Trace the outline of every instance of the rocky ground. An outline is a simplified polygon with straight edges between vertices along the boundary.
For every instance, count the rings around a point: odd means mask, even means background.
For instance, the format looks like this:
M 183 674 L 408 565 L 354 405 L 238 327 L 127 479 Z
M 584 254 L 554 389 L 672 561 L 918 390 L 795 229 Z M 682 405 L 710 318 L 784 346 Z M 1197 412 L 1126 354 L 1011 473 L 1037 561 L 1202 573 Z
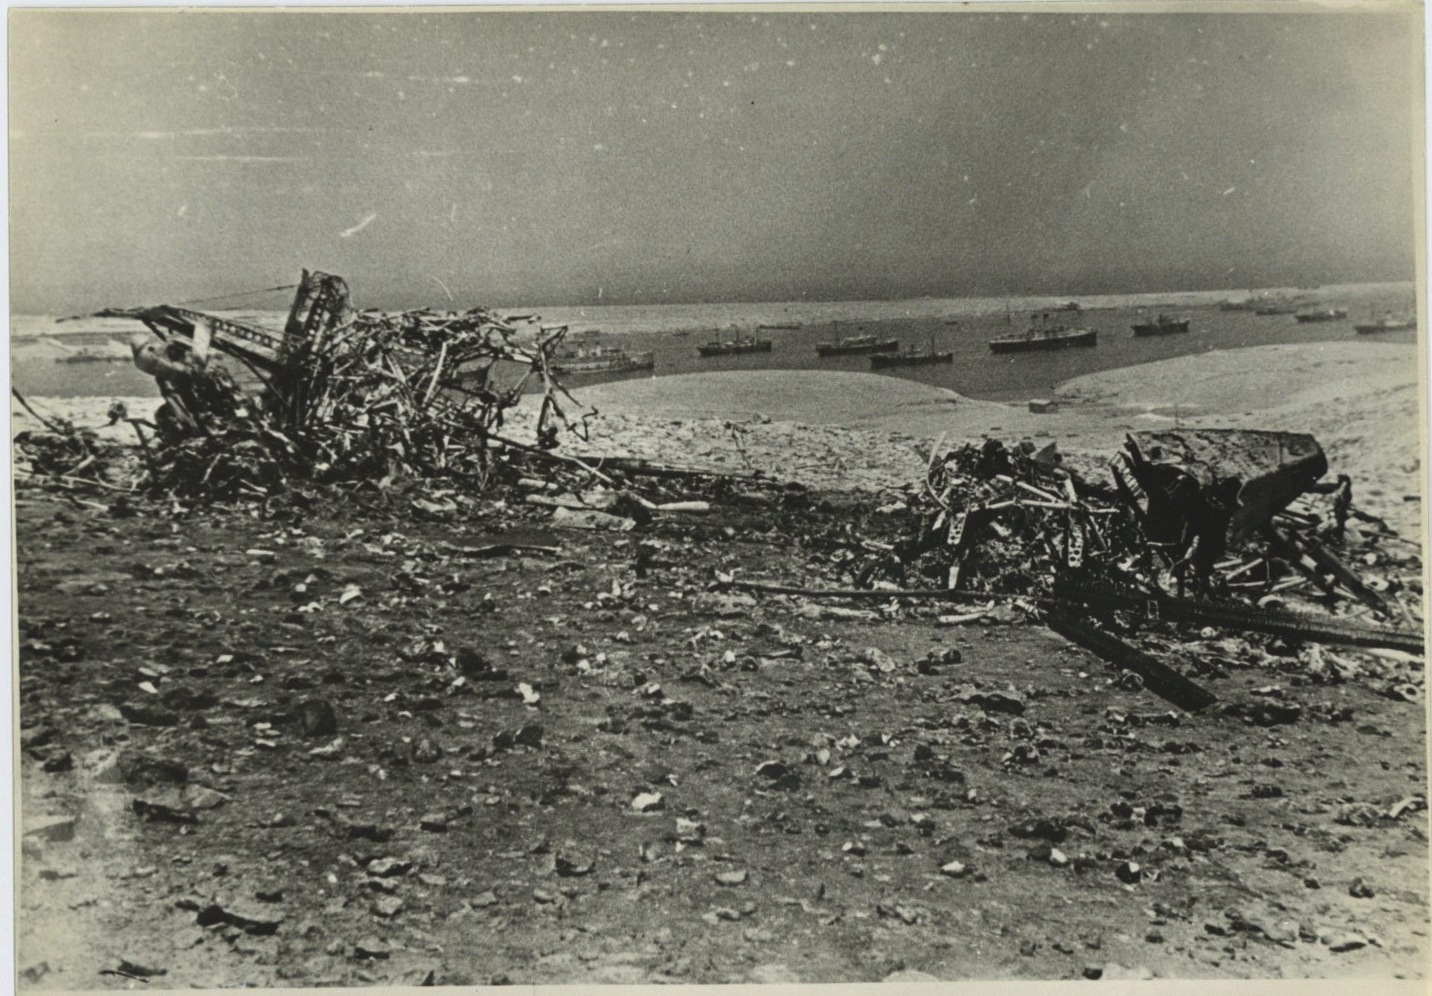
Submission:
M 1110 417 L 1108 385 L 1083 385 L 1086 410 L 1052 421 L 955 397 L 910 397 L 898 426 L 846 413 L 846 426 L 802 424 L 799 411 L 607 412 L 604 434 L 584 449 L 767 472 L 786 481 L 642 484 L 653 501 L 704 500 L 709 512 L 662 512 L 628 532 L 579 529 L 516 485 L 484 496 L 355 492 L 256 507 L 192 509 L 20 487 L 16 506 L 22 852 L 16 929 L 21 987 L 42 989 L 368 984 L 842 982 L 945 979 L 1425 977 L 1428 863 L 1423 662 L 1404 656 L 1148 624 L 1145 644 L 1220 698 L 1200 715 L 1180 712 L 1050 631 L 1007 612 L 953 625 L 932 604 L 865 603 L 859 607 L 711 590 L 729 574 L 821 586 L 850 584 L 850 567 L 908 526 L 888 511 L 891 489 L 922 473 L 935 422 L 969 436 L 1009 424 L 1015 434 L 1073 433 L 1072 458 L 1097 468 L 1140 399 Z M 1375 404 L 1406 406 L 1402 394 L 1384 392 L 1327 414 L 1334 468 L 1389 443 L 1368 428 Z M 1386 467 L 1375 500 L 1405 512 L 1409 471 Z M 1418 584 L 1417 543 L 1390 541 L 1378 556 Z
M 1165 657 L 1217 693 L 1224 705 L 1194 717 L 1117 680 L 1107 664 L 1032 624 L 942 626 L 934 608 L 848 609 L 707 591 L 718 571 L 831 584 L 860 542 L 893 538 L 893 521 L 849 496 L 745 485 L 697 492 L 714 505 L 709 515 L 665 514 L 631 533 L 563 529 L 514 492 L 495 504 L 352 497 L 301 510 L 116 511 L 22 491 L 18 514 L 23 850 L 17 935 L 22 984 L 48 988 L 276 984 L 869 981 L 878 979 L 1420 976 L 1426 961 L 1427 857 L 1423 710 L 1387 690 L 1420 672 L 1420 663 L 1351 651 L 1320 672 L 1295 648 L 1204 633 Z

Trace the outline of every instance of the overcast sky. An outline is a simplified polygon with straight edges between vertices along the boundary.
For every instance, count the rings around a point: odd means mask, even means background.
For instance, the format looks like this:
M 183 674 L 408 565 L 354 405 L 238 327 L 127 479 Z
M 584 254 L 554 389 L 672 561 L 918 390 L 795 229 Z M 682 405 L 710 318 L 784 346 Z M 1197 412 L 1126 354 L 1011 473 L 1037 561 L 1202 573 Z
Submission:
M 1422 46 L 1420 19 L 1409 5 L 1406 14 L 1148 15 L 949 13 L 274 13 L 11 11 L 10 141 L 12 310 L 49 312 L 186 299 L 293 282 L 303 266 L 344 274 L 363 306 L 446 305 L 443 284 L 466 305 L 1087 293 L 1412 279 Z

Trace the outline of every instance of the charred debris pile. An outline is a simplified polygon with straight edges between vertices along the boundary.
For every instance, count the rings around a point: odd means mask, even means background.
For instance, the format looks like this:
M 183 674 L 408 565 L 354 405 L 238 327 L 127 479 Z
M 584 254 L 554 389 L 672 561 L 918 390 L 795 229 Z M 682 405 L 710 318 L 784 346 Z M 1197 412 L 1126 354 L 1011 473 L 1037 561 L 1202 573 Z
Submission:
M 143 323 L 153 335 L 132 345 L 136 367 L 154 377 L 164 400 L 152 422 L 112 408 L 110 421 L 126 420 L 139 437 L 138 464 L 122 459 L 132 448 L 102 444 L 95 434 L 40 415 L 45 431 L 22 434 L 16 441 L 18 463 L 53 482 L 88 483 L 187 499 L 269 498 L 292 485 L 437 478 L 481 487 L 506 455 L 553 451 L 563 429 L 583 435 L 593 411 L 582 409 L 553 373 L 553 358 L 566 328 L 524 334 L 525 318 L 510 320 L 483 308 L 445 314 L 424 310 L 396 314 L 353 310 L 342 278 L 306 270 L 281 333 L 215 315 L 170 305 L 101 311 L 95 317 L 131 319 Z M 533 439 L 523 442 L 501 435 L 505 416 L 535 382 L 543 397 Z
M 1182 429 L 1130 434 L 1100 482 L 1068 469 L 1055 444 L 1010 446 L 994 438 L 946 450 L 941 440 L 931 453 L 925 480 L 879 510 L 897 523 L 888 542 L 863 542 L 835 559 L 841 582 L 813 588 L 793 581 L 722 579 L 724 588 L 808 598 L 886 603 L 887 610 L 935 603 L 939 622 L 954 625 L 1025 618 L 1039 621 L 1119 667 L 1125 677 L 1187 710 L 1213 705 L 1217 697 L 1153 654 L 1176 645 L 1183 651 L 1212 648 L 1209 657 L 1270 651 L 1302 658 L 1309 669 L 1330 680 L 1360 671 L 1358 665 L 1317 649 L 1322 645 L 1359 648 L 1393 664 L 1379 669 L 1389 695 L 1416 701 L 1423 649 L 1421 548 L 1353 505 L 1353 482 L 1343 474 L 1325 483 L 1329 462 L 1316 440 L 1307 434 L 1244 430 Z M 1228 632 L 1250 634 L 1251 643 L 1227 644 Z M 1216 659 L 1193 666 L 1217 674 Z

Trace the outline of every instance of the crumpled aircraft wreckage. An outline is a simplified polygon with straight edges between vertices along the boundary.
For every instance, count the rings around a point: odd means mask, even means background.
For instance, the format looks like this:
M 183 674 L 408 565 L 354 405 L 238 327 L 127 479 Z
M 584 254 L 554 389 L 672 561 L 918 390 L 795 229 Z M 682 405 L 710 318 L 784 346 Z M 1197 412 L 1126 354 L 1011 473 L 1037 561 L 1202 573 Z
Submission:
M 482 308 L 447 315 L 424 310 L 395 314 L 353 310 L 345 281 L 333 275 L 305 271 L 281 333 L 219 316 L 172 305 L 104 310 L 96 316 L 141 321 L 154 336 L 132 344 L 136 366 L 155 378 L 166 401 L 154 421 L 160 445 L 145 447 L 153 479 L 176 491 L 262 494 L 289 477 L 331 480 L 431 474 L 483 478 L 487 472 L 491 447 L 526 445 L 497 436 L 505 414 L 537 379 L 543 396 L 533 449 L 554 448 L 560 426 L 584 435 L 588 416 L 555 377 L 551 361 L 565 326 L 520 338 L 518 325 Z M 234 372 L 214 360 L 218 354 L 238 363 Z M 510 383 L 500 384 L 499 365 L 514 375 Z M 252 377 L 257 390 L 247 391 L 238 381 Z

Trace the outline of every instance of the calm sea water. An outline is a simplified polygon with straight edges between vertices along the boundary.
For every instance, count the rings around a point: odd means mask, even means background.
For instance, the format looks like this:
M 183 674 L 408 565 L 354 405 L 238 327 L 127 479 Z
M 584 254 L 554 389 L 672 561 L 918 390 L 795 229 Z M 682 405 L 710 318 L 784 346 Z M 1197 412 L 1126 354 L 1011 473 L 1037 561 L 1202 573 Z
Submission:
M 1291 315 L 1259 316 L 1251 312 L 1218 310 L 1219 300 L 1247 298 L 1249 292 L 1197 292 L 1083 297 L 1083 312 L 1060 316 L 1068 324 L 1099 329 L 1099 345 L 1050 353 L 992 355 L 986 340 L 1028 327 L 1031 314 L 1043 312 L 1060 302 L 1050 298 L 975 298 L 893 301 L 745 303 L 509 309 L 508 314 L 536 312 L 544 324 L 568 324 L 574 331 L 592 329 L 629 339 L 630 347 L 655 353 L 655 375 L 718 370 L 790 369 L 869 370 L 868 356 L 817 358 L 815 344 L 865 332 L 898 337 L 903 344 L 954 352 L 953 364 L 886 371 L 881 373 L 952 389 L 971 397 L 1009 401 L 1044 395 L 1062 380 L 1092 372 L 1213 350 L 1267 344 L 1351 340 L 1415 343 L 1415 332 L 1357 336 L 1352 325 L 1382 311 L 1411 312 L 1415 295 L 1411 283 L 1346 285 L 1309 291 L 1274 289 L 1257 293 L 1303 297 L 1308 307 L 1344 307 L 1350 313 L 1346 320 L 1300 325 Z M 65 348 L 128 353 L 123 341 L 145 331 L 141 324 L 119 320 L 88 320 L 56 324 L 52 316 L 15 315 L 11 319 L 13 384 L 21 391 L 35 396 L 152 396 L 154 383 L 127 363 L 56 363 Z M 696 346 L 709 340 L 753 333 L 773 340 L 773 352 L 727 357 L 699 358 Z M 1189 334 L 1134 339 L 1131 324 L 1148 320 L 1160 310 L 1191 320 Z M 218 314 L 272 328 L 282 327 L 282 311 L 227 311 Z M 571 386 L 621 379 L 607 374 L 568 377 Z

